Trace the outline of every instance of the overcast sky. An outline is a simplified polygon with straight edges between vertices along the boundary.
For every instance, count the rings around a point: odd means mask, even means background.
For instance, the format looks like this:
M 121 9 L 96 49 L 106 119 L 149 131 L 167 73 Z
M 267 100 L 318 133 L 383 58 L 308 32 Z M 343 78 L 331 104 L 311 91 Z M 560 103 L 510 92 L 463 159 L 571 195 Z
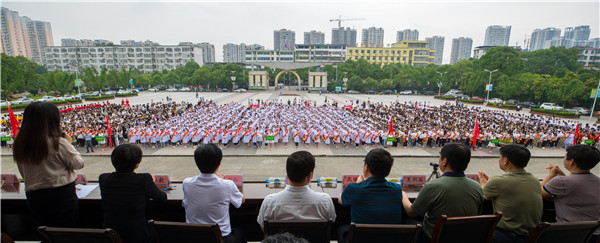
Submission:
M 296 32 L 296 43 L 303 43 L 303 33 L 313 30 L 325 32 L 325 43 L 331 43 L 331 29 L 337 26 L 337 22 L 329 22 L 340 15 L 344 18 L 364 18 L 365 20 L 343 22 L 341 26 L 357 28 L 357 42 L 359 42 L 362 28 L 381 27 L 385 30 L 384 43 L 394 43 L 397 30 L 418 29 L 420 40 L 436 35 L 445 36 L 444 64 L 449 63 L 452 38 L 468 37 L 473 39 L 473 47 L 483 45 L 486 27 L 492 25 L 512 25 L 510 45 L 522 45 L 526 35 L 530 36 L 535 28 L 559 27 L 563 32 L 566 27 L 589 25 L 591 29 L 590 39 L 599 37 L 600 7 L 599 1 L 538 1 L 520 2 L 501 0 L 493 1 L 381 1 L 344 1 L 240 1 L 215 2 L 197 1 L 130 1 L 126 2 L 104 1 L 55 1 L 3 0 L 2 6 L 35 20 L 51 22 L 55 46 L 61 45 L 61 38 L 88 39 L 106 39 L 118 44 L 123 40 L 150 40 L 165 45 L 188 41 L 196 43 L 207 42 L 215 44 L 216 61 L 223 61 L 222 46 L 227 43 L 261 44 L 268 49 L 273 49 L 273 30 L 285 28 Z

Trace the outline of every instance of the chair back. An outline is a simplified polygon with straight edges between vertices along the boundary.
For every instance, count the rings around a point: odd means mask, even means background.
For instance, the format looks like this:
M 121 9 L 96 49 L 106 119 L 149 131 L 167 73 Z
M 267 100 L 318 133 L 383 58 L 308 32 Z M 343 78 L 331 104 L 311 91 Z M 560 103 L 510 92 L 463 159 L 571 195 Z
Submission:
M 162 243 L 168 243 L 193 242 L 216 243 L 223 243 L 222 235 L 219 227 L 217 223 L 209 224 L 194 224 L 178 222 L 172 222 L 149 220 L 148 223 L 153 230 L 157 242 Z
M 395 224 L 359 224 L 351 223 L 350 226 L 348 236 L 348 242 L 351 243 L 376 242 L 408 242 L 415 243 L 422 228 L 420 224 L 413 225 Z
M 7 234 L 3 232 L 1 234 L 1 243 L 14 243 L 14 240 Z
M 499 211 L 495 215 L 484 215 L 461 217 L 448 217 L 445 215 L 441 215 L 438 219 L 434 228 L 431 241 L 432 243 L 443 242 L 459 242 L 468 243 L 472 242 L 474 243 L 491 242 L 492 237 L 498 221 L 501 219 L 502 215 Z
M 294 235 L 305 239 L 312 243 L 330 243 L 330 234 L 332 222 L 332 218 L 328 220 L 264 220 L 264 233 L 265 237 L 276 234 L 286 232 L 290 233 Z
M 83 242 L 88 243 L 123 243 L 120 237 L 115 230 L 110 228 L 104 229 L 97 229 L 75 228 L 63 228 L 41 226 L 37 229 L 50 243 L 79 243 Z
M 531 231 L 527 242 L 536 243 L 536 242 L 543 243 L 563 242 L 580 243 L 588 242 L 593 233 L 600 225 L 600 221 L 581 221 L 579 222 L 573 222 L 551 223 L 543 222 Z

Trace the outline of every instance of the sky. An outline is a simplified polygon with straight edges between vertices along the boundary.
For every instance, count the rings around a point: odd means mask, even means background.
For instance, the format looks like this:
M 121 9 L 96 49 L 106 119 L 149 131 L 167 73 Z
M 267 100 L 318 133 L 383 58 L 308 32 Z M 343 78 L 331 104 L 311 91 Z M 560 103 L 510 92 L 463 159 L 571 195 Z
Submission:
M 342 26 L 357 29 L 357 40 L 360 44 L 362 28 L 380 27 L 384 29 L 384 44 L 395 43 L 397 30 L 418 29 L 420 40 L 436 35 L 445 37 L 443 64 L 449 64 L 452 38 L 465 37 L 473 38 L 473 47 L 484 45 L 485 31 L 489 25 L 512 26 L 509 44 L 523 46 L 526 36 L 530 36 L 533 30 L 554 27 L 562 29 L 588 24 L 591 29 L 590 39 L 599 37 L 600 5 L 599 0 L 575 1 L 516 1 L 500 0 L 492 1 L 454 0 L 420 1 L 319 1 L 315 0 L 301 1 L 200 1 L 196 0 L 162 1 L 110 1 L 102 0 L 58 1 L 2 0 L 2 6 L 35 20 L 51 22 L 55 46 L 59 46 L 62 38 L 85 39 L 106 39 L 120 45 L 120 40 L 153 41 L 167 46 L 189 41 L 194 43 L 207 42 L 214 44 L 216 61 L 223 61 L 223 45 L 229 43 L 260 44 L 271 50 L 274 46 L 273 31 L 285 28 L 296 32 L 296 43 L 304 43 L 303 33 L 315 30 L 325 33 L 325 43 L 331 43 L 331 29 L 337 27 L 338 23 L 329 21 L 339 17 L 359 20 L 342 22 Z

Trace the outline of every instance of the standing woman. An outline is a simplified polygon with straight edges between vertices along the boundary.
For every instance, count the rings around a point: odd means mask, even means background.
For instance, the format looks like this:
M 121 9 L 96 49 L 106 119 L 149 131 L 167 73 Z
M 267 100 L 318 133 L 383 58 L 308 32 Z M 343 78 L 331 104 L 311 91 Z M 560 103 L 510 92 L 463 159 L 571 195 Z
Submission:
M 75 186 L 76 175 L 74 171 L 84 167 L 83 159 L 71 144 L 71 137 L 60 130 L 60 112 L 54 104 L 38 102 L 34 102 L 26 107 L 21 128 L 15 140 L 13 157 L 17 164 L 20 173 L 24 179 L 28 207 L 31 212 L 34 222 L 38 225 L 61 227 L 72 227 L 77 225 L 79 216 L 79 206 Z

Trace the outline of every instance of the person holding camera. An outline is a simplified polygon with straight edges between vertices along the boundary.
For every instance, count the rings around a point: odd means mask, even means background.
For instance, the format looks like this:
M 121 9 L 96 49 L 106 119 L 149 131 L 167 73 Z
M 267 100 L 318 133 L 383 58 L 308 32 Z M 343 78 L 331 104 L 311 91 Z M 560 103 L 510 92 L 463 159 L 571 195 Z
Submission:
M 483 196 L 482 189 L 478 183 L 466 177 L 464 173 L 470 161 L 471 155 L 470 148 L 461 143 L 448 143 L 441 150 L 438 164 L 440 169 L 443 173 L 441 177 L 437 179 L 428 181 L 423 187 L 412 205 L 405 192 L 402 192 L 402 201 L 403 207 L 409 217 L 415 217 L 421 214 L 424 218 L 423 227 L 423 234 L 420 235 L 419 242 L 429 242 L 433 229 L 438 218 L 442 215 L 447 215 L 448 217 L 469 216 L 478 215 L 481 211 L 481 207 L 483 200 Z

